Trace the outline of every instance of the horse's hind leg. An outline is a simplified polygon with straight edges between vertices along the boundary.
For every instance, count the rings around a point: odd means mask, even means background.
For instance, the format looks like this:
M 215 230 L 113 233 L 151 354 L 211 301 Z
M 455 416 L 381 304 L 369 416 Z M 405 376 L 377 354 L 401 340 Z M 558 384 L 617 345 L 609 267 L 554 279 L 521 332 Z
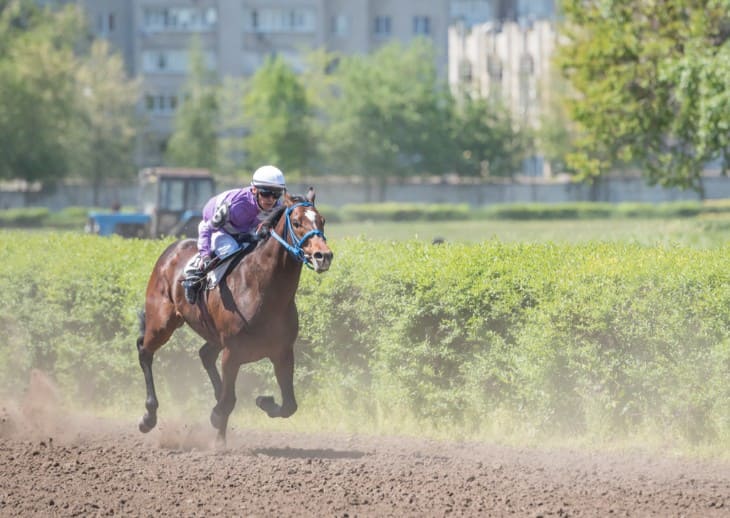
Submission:
M 159 405 L 156 394 L 152 370 L 153 353 L 148 352 L 143 346 L 143 335 L 137 339 L 137 346 L 140 365 L 144 374 L 146 389 L 146 399 L 145 403 L 146 411 L 139 423 L 139 430 L 143 433 L 147 433 L 156 426 L 157 418 L 157 409 Z
M 182 323 L 181 319 L 168 318 L 163 326 L 158 321 L 164 304 L 158 307 L 156 314 L 150 315 L 145 311 L 140 314 L 140 335 L 137 340 L 137 346 L 140 365 L 144 374 L 146 389 L 145 413 L 139 423 L 139 430 L 143 433 L 147 433 L 155 427 L 157 422 L 157 410 L 159 406 L 156 394 L 152 369 L 152 364 L 155 351 L 169 340 L 170 336 Z
M 214 390 L 214 394 L 216 402 L 220 401 L 222 386 L 221 378 L 216 365 L 217 358 L 220 352 L 220 348 L 215 346 L 208 342 L 207 342 L 199 349 L 199 356 L 203 365 L 203 366 L 208 374 Z
M 297 408 L 293 385 L 294 359 L 293 349 L 289 347 L 278 358 L 272 358 L 275 374 L 280 388 L 282 399 L 282 406 L 275 403 L 274 397 L 270 396 L 260 396 L 256 398 L 256 404 L 271 417 L 280 417 L 285 418 L 290 416 L 296 412 Z

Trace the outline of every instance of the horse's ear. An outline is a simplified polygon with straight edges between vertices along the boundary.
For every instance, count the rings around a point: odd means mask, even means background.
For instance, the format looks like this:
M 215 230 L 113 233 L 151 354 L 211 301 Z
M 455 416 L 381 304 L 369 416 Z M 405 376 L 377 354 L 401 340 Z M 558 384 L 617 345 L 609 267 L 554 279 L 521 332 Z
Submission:
M 284 193 L 284 205 L 286 206 L 290 206 L 294 204 L 293 198 L 292 197 L 287 190 Z
M 307 200 L 314 205 L 316 195 L 314 187 L 310 186 L 307 192 L 306 197 Z

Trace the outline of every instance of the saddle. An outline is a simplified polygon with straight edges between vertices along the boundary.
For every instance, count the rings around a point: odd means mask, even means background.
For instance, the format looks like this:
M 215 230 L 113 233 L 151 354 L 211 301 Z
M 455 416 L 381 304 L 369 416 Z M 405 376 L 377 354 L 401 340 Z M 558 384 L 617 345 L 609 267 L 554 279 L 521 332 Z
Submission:
M 258 238 L 253 240 L 240 242 L 241 247 L 229 255 L 224 257 L 215 256 L 198 280 L 192 283 L 193 287 L 198 291 L 203 287 L 207 290 L 211 290 L 215 288 L 231 270 L 237 264 L 257 246 Z M 198 259 L 197 253 L 187 263 L 184 270 L 191 268 Z M 180 282 L 186 283 L 185 279 Z

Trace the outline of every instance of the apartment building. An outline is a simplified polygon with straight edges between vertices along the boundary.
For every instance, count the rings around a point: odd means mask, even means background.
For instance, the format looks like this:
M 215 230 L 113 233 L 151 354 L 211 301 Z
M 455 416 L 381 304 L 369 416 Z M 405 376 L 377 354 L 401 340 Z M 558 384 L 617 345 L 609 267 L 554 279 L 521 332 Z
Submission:
M 508 107 L 513 116 L 522 126 L 535 128 L 539 126 L 542 108 L 549 100 L 551 93 L 549 79 L 551 58 L 557 42 L 556 22 L 557 14 L 554 0 L 452 0 L 450 14 L 453 22 L 449 29 L 448 45 L 449 49 L 448 79 L 453 91 L 468 90 L 481 96 L 498 99 Z M 539 155 L 526 160 L 523 172 L 533 176 L 550 176 L 550 171 Z
M 180 90 L 186 79 L 188 47 L 194 34 L 200 38 L 207 63 L 221 77 L 246 77 L 254 74 L 268 56 L 274 54 L 282 56 L 297 70 L 302 70 L 304 54 L 313 49 L 323 48 L 348 54 L 367 53 L 392 40 L 406 42 L 420 36 L 431 38 L 437 50 L 437 67 L 446 78 L 448 57 L 449 0 L 76 0 L 85 10 L 95 34 L 108 40 L 124 57 L 130 76 L 141 78 L 143 87 L 139 108 L 148 122 L 138 158 L 141 166 L 160 164 L 171 130 L 175 112 L 180 103 Z

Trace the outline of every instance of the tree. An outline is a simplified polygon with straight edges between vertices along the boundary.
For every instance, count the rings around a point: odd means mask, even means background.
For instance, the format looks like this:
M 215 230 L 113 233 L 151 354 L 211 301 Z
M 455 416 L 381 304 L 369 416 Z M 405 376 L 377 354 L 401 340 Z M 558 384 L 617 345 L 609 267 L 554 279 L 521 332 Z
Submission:
M 696 35 L 687 42 L 683 56 L 669 66 L 665 73 L 675 86 L 674 95 L 677 111 L 673 123 L 674 131 L 682 141 L 691 142 L 693 157 L 700 167 L 705 160 L 719 159 L 723 174 L 727 174 L 730 164 L 730 0 L 709 2 L 708 10 L 700 9 L 693 14 L 689 22 L 691 34 Z M 698 169 L 696 179 L 701 180 Z
M 217 132 L 219 111 L 218 90 L 214 75 L 208 70 L 199 38 L 193 38 L 188 52 L 189 74 L 183 89 L 182 102 L 175 116 L 173 133 L 169 141 L 165 160 L 172 165 L 179 166 L 215 169 L 218 162 L 218 137 Z
M 247 166 L 252 169 L 266 163 L 275 164 L 286 172 L 291 177 L 304 170 L 314 161 L 316 150 L 311 128 L 311 111 L 305 88 L 290 66 L 280 56 L 268 57 L 260 69 L 254 74 L 243 100 L 244 116 L 249 133 L 244 139 Z
M 243 91 L 245 87 L 245 81 L 238 78 L 225 77 L 219 93 L 219 118 L 221 131 L 218 136 L 218 172 L 223 175 L 232 176 L 237 174 L 245 161 L 245 148 L 243 140 L 246 130 L 243 112 Z
M 509 110 L 504 106 L 483 98 L 464 93 L 456 111 L 454 137 L 459 155 L 456 160 L 456 172 L 463 175 L 482 177 L 492 176 L 501 177 L 511 177 L 519 168 L 527 147 L 527 139 L 515 127 Z
M 431 173 L 438 174 L 444 173 L 453 155 L 450 136 L 452 99 L 447 88 L 438 80 L 432 44 L 419 38 L 406 47 L 397 42 L 389 43 L 370 56 L 349 56 L 342 59 L 336 71 L 338 94 L 326 113 L 329 125 L 327 148 L 328 157 L 337 170 L 356 175 L 376 184 L 381 198 L 389 178 L 400 178 Z
M 315 148 L 308 161 L 308 167 L 312 173 L 322 175 L 330 174 L 339 175 L 343 174 L 342 168 L 329 160 L 330 152 L 328 148 L 329 112 L 337 99 L 340 89 L 336 72 L 342 58 L 341 54 L 323 49 L 318 49 L 307 54 L 305 58 L 305 67 L 301 77 L 302 83 L 305 87 L 308 101 L 312 115 L 310 128 L 311 136 Z
M 77 64 L 74 48 L 79 34 L 83 34 L 83 20 L 75 9 L 71 7 L 55 12 L 38 8 L 31 0 L 18 0 L 0 3 L 0 178 L 14 178 L 52 183 L 68 175 L 71 144 L 71 128 L 75 103 L 75 72 Z
M 701 175 L 706 163 L 719 156 L 724 157 L 724 170 L 728 165 L 728 111 L 730 92 L 727 88 L 730 27 L 730 0 L 668 0 L 660 4 L 630 0 L 598 1 L 564 0 L 563 7 L 566 22 L 563 33 L 567 42 L 559 48 L 558 60 L 575 94 L 570 103 L 571 116 L 579 126 L 578 152 L 568 159 L 584 179 L 600 175 L 616 164 L 634 164 L 643 169 L 649 183 L 695 189 L 703 195 Z
M 117 55 L 110 55 L 108 44 L 103 39 L 92 43 L 90 54 L 77 70 L 76 79 L 78 106 L 76 110 L 78 117 L 74 135 L 76 144 L 72 161 L 74 173 L 90 180 L 94 189 L 94 204 L 99 205 L 99 191 L 106 178 L 127 178 L 134 175 L 133 148 L 136 132 L 135 107 L 139 93 L 138 82 L 127 80 L 121 57 Z
M 574 143 L 576 136 L 574 124 L 570 119 L 566 106 L 566 91 L 568 86 L 563 78 L 558 75 L 552 68 L 543 84 L 546 90 L 540 116 L 539 125 L 535 133 L 537 147 L 549 165 L 551 173 L 567 173 L 573 175 L 577 172 L 567 165 L 567 157 L 576 150 Z

